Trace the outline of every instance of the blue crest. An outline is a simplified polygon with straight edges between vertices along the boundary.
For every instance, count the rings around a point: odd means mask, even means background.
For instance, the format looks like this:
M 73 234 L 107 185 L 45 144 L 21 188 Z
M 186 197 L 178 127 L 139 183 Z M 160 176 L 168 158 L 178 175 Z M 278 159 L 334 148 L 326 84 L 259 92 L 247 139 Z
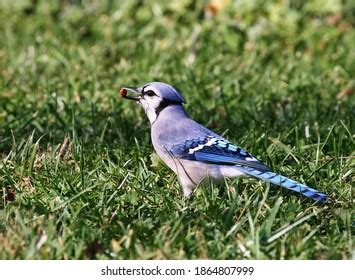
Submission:
M 152 82 L 145 85 L 141 88 L 142 93 L 150 90 L 154 91 L 155 94 L 164 99 L 170 101 L 178 103 L 186 103 L 186 101 L 184 98 L 175 88 L 168 84 L 160 82 Z

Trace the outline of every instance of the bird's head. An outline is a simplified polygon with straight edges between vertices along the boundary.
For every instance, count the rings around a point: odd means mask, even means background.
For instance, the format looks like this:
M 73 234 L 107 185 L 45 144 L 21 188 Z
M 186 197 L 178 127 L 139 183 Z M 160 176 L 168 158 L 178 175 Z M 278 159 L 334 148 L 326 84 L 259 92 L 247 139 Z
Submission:
M 122 87 L 120 91 L 121 96 L 124 98 L 135 101 L 139 103 L 143 106 L 144 110 L 150 121 L 152 124 L 156 120 L 161 112 L 166 108 L 173 105 L 178 105 L 182 106 L 186 101 L 175 88 L 168 84 L 160 82 L 152 82 L 140 87 Z M 133 96 L 128 95 L 128 92 L 133 93 Z

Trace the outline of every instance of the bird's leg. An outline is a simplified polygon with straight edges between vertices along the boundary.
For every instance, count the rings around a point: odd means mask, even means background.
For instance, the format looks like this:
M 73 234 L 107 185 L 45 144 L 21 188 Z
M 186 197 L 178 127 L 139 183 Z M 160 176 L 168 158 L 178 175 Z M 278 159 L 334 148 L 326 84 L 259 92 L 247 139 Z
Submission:
M 190 197 L 193 191 L 194 185 L 189 183 L 182 183 L 181 181 L 181 184 L 184 196 L 186 198 Z
M 174 158 L 169 150 L 164 146 L 163 146 L 166 151 L 169 155 L 174 163 L 176 171 L 177 176 L 181 186 L 182 186 L 183 193 L 186 198 L 190 197 L 192 193 L 195 186 L 197 185 L 192 179 L 189 175 L 184 166 L 180 161 L 178 158 Z

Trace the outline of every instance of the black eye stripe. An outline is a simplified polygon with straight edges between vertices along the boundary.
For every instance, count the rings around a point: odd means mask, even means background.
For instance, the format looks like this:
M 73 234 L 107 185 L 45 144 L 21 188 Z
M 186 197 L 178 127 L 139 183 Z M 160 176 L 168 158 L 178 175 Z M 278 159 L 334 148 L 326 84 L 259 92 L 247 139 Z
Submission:
M 157 94 L 152 90 L 145 91 L 145 88 L 149 86 L 147 85 L 148 86 L 144 86 L 142 90 L 142 94 L 145 95 L 152 97 L 153 96 L 157 96 Z
M 151 90 L 149 90 L 145 92 L 142 93 L 145 95 L 152 96 L 156 96 L 155 92 Z

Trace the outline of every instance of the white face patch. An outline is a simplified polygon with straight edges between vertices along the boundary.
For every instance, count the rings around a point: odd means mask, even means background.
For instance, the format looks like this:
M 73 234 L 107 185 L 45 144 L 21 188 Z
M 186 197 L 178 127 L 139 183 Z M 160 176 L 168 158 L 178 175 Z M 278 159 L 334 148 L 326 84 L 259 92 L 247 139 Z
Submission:
M 151 124 L 156 120 L 157 116 L 156 112 L 156 108 L 158 108 L 160 103 L 162 100 L 160 97 L 156 96 L 151 96 L 153 97 L 147 96 L 145 96 L 140 99 L 140 102 L 145 111 L 146 114 Z
M 245 160 L 248 161 L 258 161 L 256 158 L 252 157 L 246 157 Z

